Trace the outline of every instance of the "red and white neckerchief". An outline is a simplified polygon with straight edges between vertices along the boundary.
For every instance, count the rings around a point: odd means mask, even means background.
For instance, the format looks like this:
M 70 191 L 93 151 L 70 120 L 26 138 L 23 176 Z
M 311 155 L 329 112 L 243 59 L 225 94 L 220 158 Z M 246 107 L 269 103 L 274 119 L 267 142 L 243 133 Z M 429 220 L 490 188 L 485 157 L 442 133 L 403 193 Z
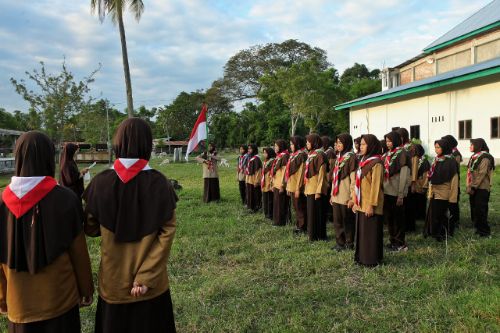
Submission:
M 361 203 L 361 188 L 362 172 L 362 168 L 368 164 L 370 162 L 377 159 L 380 159 L 381 157 L 380 155 L 377 155 L 370 157 L 365 160 L 361 160 L 359 164 L 358 170 L 356 171 L 355 192 L 355 203 L 358 207 Z
M 243 162 L 245 158 L 245 155 L 240 155 L 238 159 L 238 173 L 241 173 L 243 170 Z
M 332 189 L 332 195 L 335 196 L 338 194 L 339 190 L 339 177 L 341 169 L 343 168 L 345 164 L 354 154 L 351 150 L 343 155 L 341 157 L 339 152 L 336 157 L 335 164 L 333 172 Z
M 321 153 L 325 152 L 320 148 L 310 152 L 306 161 L 306 163 L 304 175 L 304 183 L 307 184 L 308 180 L 308 173 L 310 164 L 314 158 L 319 154 L 317 153 Z
M 437 163 L 445 161 L 448 158 L 454 158 L 450 156 L 452 155 L 440 155 L 442 156 L 437 156 L 435 157 L 430 169 L 428 173 L 428 179 L 430 180 L 432 177 L 435 171 L 437 164 Z
M 268 166 L 273 162 L 275 158 L 271 158 L 264 162 L 264 164 L 262 168 L 261 177 L 261 187 L 263 190 L 265 183 L 265 171 Z
M 412 145 L 412 144 L 413 143 L 409 142 L 405 144 L 402 144 L 400 147 L 404 148 L 406 151 L 410 151 L 410 149 Z
M 300 153 L 305 151 L 305 148 L 303 148 L 291 154 L 286 166 L 285 179 L 285 181 L 289 181 L 288 180 L 290 176 L 290 166 L 292 161 L 296 158 L 297 158 Z
M 275 171 L 275 165 L 280 161 L 282 157 L 288 154 L 289 154 L 288 150 L 285 150 L 283 151 L 277 155 L 272 165 L 271 170 L 271 177 L 274 177 Z
M 259 156 L 258 155 L 254 155 L 248 162 L 246 167 L 245 169 L 245 173 L 246 175 L 250 175 L 249 170 L 250 165 L 255 159 L 259 159 Z
M 484 151 L 481 151 L 479 152 L 478 152 L 473 155 L 472 156 L 470 160 L 469 165 L 467 172 L 467 178 L 468 184 L 471 184 L 472 182 L 472 174 L 475 169 L 480 156 L 488 152 Z
M 2 198 L 9 210 L 13 213 L 16 218 L 19 218 L 25 214 L 49 193 L 57 185 L 57 181 L 52 177 L 47 176 L 35 177 L 17 177 L 13 176 L 11 182 L 6 188 L 2 194 Z
M 406 147 L 398 147 L 394 149 L 389 151 L 385 154 L 384 161 L 384 178 L 386 182 L 390 177 L 390 168 L 394 162 L 395 160 Z
M 147 160 L 135 158 L 119 158 L 116 159 L 112 168 L 113 168 L 122 182 L 126 184 L 136 176 L 139 172 L 152 169 L 149 165 Z

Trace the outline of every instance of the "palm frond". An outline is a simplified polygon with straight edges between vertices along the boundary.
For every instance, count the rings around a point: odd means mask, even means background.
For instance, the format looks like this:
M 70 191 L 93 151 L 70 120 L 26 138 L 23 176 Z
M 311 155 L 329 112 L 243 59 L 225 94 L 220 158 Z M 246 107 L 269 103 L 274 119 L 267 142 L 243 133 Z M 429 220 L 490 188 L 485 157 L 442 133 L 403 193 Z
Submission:
M 125 0 L 128 2 L 130 10 L 134 15 L 136 20 L 139 21 L 144 11 L 144 4 L 142 0 Z

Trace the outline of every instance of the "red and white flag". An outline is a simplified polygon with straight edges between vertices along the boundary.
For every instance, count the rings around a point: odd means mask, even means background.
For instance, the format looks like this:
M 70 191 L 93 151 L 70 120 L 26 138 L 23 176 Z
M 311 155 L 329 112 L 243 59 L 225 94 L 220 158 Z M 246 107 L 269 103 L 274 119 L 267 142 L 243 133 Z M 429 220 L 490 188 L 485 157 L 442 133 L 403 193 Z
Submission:
M 206 104 L 202 104 L 202 109 L 194 126 L 192 130 L 188 144 L 186 155 L 186 161 L 188 158 L 189 154 L 197 148 L 199 142 L 207 139 L 207 108 Z

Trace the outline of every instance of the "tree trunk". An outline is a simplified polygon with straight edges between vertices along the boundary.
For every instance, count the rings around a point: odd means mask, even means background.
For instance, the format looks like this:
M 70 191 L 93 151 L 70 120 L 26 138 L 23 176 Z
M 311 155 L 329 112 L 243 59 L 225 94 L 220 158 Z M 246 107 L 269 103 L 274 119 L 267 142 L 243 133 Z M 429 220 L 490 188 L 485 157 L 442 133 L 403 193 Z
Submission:
M 120 36 L 122 51 L 123 65 L 125 78 L 127 101 L 127 108 L 128 118 L 133 117 L 134 110 L 133 105 L 132 88 L 131 81 L 128 58 L 126 39 L 124 25 L 123 21 L 122 8 L 117 8 L 118 23 L 119 27 Z
M 297 124 L 298 120 L 298 116 L 296 116 L 292 115 L 291 118 L 291 136 L 294 136 L 295 134 Z

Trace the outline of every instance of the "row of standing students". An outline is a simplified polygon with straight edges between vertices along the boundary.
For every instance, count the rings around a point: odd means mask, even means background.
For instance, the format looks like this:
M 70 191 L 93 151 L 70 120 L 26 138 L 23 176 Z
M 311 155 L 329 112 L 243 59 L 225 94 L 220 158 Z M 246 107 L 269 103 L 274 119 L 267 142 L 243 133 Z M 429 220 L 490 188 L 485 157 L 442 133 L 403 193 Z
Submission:
M 62 152 L 60 184 L 55 179 L 55 146 L 45 134 L 38 132 L 27 132 L 18 139 L 15 149 L 15 175 L 2 194 L 0 202 L 0 311 L 8 316 L 8 332 L 75 333 L 81 330 L 79 307 L 92 305 L 94 288 L 92 273 L 85 235 L 100 238 L 101 255 L 98 276 L 98 295 L 94 332 L 175 332 L 175 327 L 167 267 L 167 263 L 176 228 L 175 212 L 177 197 L 171 184 L 163 174 L 151 168 L 148 163 L 152 149 L 152 132 L 148 124 L 141 119 L 129 118 L 120 125 L 114 137 L 113 148 L 116 158 L 113 167 L 96 175 L 84 191 L 81 177 L 87 170 L 79 171 L 73 158 L 78 146 L 67 145 Z M 82 197 L 86 204 L 83 210 Z
M 330 147 L 328 138 L 312 134 L 305 139 L 297 135 L 290 139 L 288 152 L 286 142 L 280 139 L 275 142 L 274 148 L 263 148 L 263 161 L 258 155 L 257 145 L 241 146 L 238 167 L 241 200 L 251 211 L 256 212 L 262 207 L 265 215 L 278 227 L 291 222 L 291 206 L 295 213 L 295 233 L 307 233 L 310 240 L 326 239 L 326 223 L 330 212 L 333 219 L 336 244 L 334 250 L 355 249 L 355 262 L 370 266 L 379 265 L 383 256 L 383 225 L 388 227 L 389 241 L 385 248 L 390 251 L 407 251 L 406 233 L 416 231 L 416 219 L 425 219 L 424 236 L 431 236 L 439 241 L 452 236 L 459 220 L 459 167 L 462 157 L 457 148 L 458 143 L 450 134 L 436 141 L 434 147 L 436 158 L 430 164 L 422 145 L 411 143 L 407 129 L 402 128 L 386 134 L 382 141 L 370 133 L 354 139 L 347 133 L 338 135 L 334 143 L 335 148 Z M 470 141 L 472 156 L 468 165 L 467 192 L 470 196 L 471 216 L 477 234 L 487 236 L 490 232 L 487 220 L 488 204 L 494 161 L 484 139 L 475 139 Z

